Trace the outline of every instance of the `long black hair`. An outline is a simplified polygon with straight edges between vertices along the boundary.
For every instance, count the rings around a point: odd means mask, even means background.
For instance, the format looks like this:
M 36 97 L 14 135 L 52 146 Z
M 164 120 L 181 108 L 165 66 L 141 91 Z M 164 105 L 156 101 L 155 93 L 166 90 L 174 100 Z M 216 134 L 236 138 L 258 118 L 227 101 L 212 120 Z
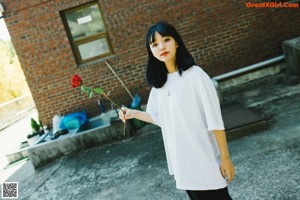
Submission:
M 148 60 L 146 70 L 146 79 L 149 85 L 156 88 L 161 88 L 165 84 L 167 80 L 167 76 L 168 72 L 164 62 L 162 62 L 153 56 L 149 45 L 155 41 L 155 32 L 159 33 L 162 37 L 169 36 L 173 37 L 176 42 L 178 46 L 176 53 L 176 59 L 175 63 L 178 71 L 181 76 L 182 72 L 186 70 L 196 64 L 193 58 L 185 46 L 181 37 L 177 31 L 172 25 L 168 23 L 163 21 L 159 21 L 159 22 L 151 26 L 150 27 L 146 35 L 146 46 L 148 53 Z

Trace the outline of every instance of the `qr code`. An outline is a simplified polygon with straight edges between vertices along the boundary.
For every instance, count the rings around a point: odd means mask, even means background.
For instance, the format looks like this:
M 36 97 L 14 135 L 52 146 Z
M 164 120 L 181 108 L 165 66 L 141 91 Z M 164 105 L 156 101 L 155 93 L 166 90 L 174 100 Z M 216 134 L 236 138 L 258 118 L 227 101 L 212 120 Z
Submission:
M 18 197 L 18 182 L 3 182 L 2 187 L 2 197 L 3 199 L 8 198 L 17 199 Z

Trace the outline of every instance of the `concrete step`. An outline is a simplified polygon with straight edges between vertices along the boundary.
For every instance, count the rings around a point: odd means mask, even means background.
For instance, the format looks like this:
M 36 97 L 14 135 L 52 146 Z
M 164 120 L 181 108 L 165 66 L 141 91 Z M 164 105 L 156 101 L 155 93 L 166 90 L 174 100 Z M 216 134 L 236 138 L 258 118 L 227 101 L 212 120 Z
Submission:
M 256 113 L 240 104 L 236 102 L 232 102 L 221 105 L 221 107 L 224 123 L 226 131 L 226 135 L 228 140 L 237 138 L 250 134 L 263 130 L 267 128 L 267 122 L 265 118 Z
M 24 147 L 26 148 L 19 149 L 6 155 L 6 157 L 8 161 L 9 164 L 11 164 L 18 161 L 28 157 L 28 155 L 27 148 L 29 147 Z

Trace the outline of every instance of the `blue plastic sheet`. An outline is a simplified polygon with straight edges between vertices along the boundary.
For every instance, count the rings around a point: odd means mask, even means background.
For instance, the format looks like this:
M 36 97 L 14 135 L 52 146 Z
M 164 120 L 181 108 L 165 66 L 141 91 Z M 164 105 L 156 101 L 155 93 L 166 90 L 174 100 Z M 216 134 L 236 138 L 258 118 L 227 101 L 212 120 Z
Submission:
M 140 105 L 140 101 L 141 99 L 139 95 L 137 94 L 135 94 L 132 102 L 130 106 L 132 108 L 136 108 Z
M 74 113 L 69 114 L 65 116 L 64 116 L 61 122 L 59 127 L 62 129 L 68 129 L 66 130 L 76 129 L 81 128 L 79 127 L 83 126 L 88 123 L 88 119 L 86 113 L 87 112 L 76 112 Z

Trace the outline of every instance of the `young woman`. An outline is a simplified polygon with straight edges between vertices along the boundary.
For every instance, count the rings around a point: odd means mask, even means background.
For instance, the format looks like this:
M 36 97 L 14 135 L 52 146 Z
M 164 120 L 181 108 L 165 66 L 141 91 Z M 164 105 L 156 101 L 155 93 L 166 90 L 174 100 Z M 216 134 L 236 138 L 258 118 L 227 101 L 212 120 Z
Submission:
M 186 190 L 191 200 L 206 199 L 227 200 L 232 198 L 228 195 L 227 185 L 234 177 L 234 168 L 229 155 L 219 101 L 214 86 L 209 77 L 200 67 L 195 64 L 194 60 L 186 48 L 179 34 L 173 26 L 165 22 L 159 22 L 150 27 L 146 36 L 146 45 L 148 52 L 148 60 L 146 72 L 146 78 L 148 83 L 152 88 L 149 97 L 146 112 L 130 109 L 123 107 L 119 114 L 120 119 L 124 122 L 128 119 L 135 118 L 161 126 L 168 165 L 169 173 L 176 179 L 176 188 Z

